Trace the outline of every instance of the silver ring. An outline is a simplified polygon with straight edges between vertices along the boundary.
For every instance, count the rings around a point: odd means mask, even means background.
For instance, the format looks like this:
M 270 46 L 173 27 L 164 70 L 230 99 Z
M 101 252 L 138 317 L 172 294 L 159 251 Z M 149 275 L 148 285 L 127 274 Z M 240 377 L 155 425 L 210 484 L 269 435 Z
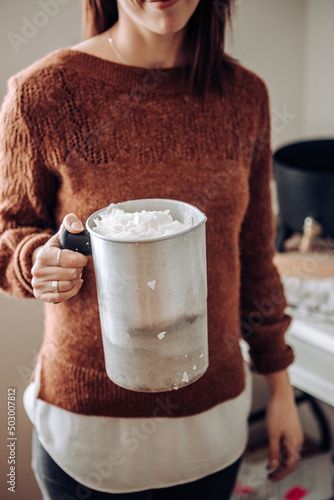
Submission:
M 57 256 L 57 266 L 61 266 L 60 261 L 60 256 L 62 249 L 59 249 Z
M 52 292 L 57 293 L 58 293 L 58 281 L 52 281 Z

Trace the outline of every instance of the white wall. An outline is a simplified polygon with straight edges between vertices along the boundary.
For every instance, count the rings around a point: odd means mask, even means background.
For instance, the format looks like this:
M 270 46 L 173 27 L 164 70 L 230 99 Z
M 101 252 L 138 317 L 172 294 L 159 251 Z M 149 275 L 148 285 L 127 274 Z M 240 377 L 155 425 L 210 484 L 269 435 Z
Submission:
M 77 43 L 80 37 L 81 27 L 81 0 L 1 0 L 0 5 L 1 74 L 0 89 L 1 99 L 6 90 L 6 82 L 8 77 L 42 57 L 51 51 Z
M 302 139 L 322 137 L 334 138 L 334 0 L 238 0 L 236 13 L 233 24 L 233 38 L 229 38 L 228 49 L 242 63 L 259 74 L 266 82 L 270 90 L 272 118 L 272 144 L 275 149 L 288 142 Z
M 268 85 L 270 95 L 272 116 L 272 142 L 274 148 L 300 135 L 302 127 L 302 94 L 300 85 L 303 78 L 305 18 L 307 10 L 305 0 L 238 0 L 233 25 L 233 36 L 229 38 L 228 48 L 231 54 L 243 64 L 261 76 Z
M 334 30 L 334 0 L 307 0 L 307 11 L 304 44 L 305 48 L 304 69 L 303 75 L 304 87 L 303 97 L 304 117 L 302 131 L 304 137 L 328 137 L 333 138 L 334 134 L 334 38 L 333 34 Z
M 332 111 L 334 107 L 333 82 L 334 0 L 239 0 L 234 25 L 234 43 L 228 43 L 232 53 L 242 63 L 263 77 L 270 89 L 273 126 L 273 147 L 307 136 L 334 134 Z M 31 426 L 22 408 L 22 394 L 42 338 L 43 322 L 42 304 L 34 300 L 19 301 L 0 295 L 2 387 L 1 394 L 0 433 L 2 446 L 0 451 L 1 471 L 7 473 L 6 452 L 4 444 L 6 437 L 6 394 L 8 386 L 16 386 L 18 411 L 17 429 L 18 437 L 18 471 L 16 500 L 31 498 L 38 500 L 40 496 L 30 469 L 30 438 Z M 76 43 L 80 38 L 80 26 L 81 16 L 79 0 L 0 0 L 0 58 L 1 62 L 0 101 L 6 90 L 6 81 L 10 76 L 51 51 Z M 258 406 L 266 397 L 262 383 L 257 383 L 257 392 L 254 406 Z M 15 50 L 8 37 L 9 32 L 24 37 L 26 41 L 18 44 Z M 40 15 L 42 2 L 54 5 L 54 10 L 45 15 Z M 0 496 L 5 500 L 14 496 L 6 496 L 6 485 L 2 482 L 0 486 Z M 29 32 L 26 19 L 41 26 Z M 334 411 L 327 406 L 325 410 L 334 423 Z

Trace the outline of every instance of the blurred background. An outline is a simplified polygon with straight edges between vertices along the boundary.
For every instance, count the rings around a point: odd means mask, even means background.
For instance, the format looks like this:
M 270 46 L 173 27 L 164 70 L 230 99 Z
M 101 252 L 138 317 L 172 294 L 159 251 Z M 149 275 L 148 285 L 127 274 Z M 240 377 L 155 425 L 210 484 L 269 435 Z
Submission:
M 229 33 L 228 52 L 244 65 L 259 74 L 266 82 L 270 92 L 272 125 L 272 144 L 274 150 L 290 142 L 314 138 L 334 138 L 334 60 L 334 0 L 237 0 L 233 23 L 233 33 Z M 39 500 L 41 496 L 30 467 L 31 425 L 24 411 L 22 403 L 23 392 L 28 382 L 42 338 L 43 326 L 43 304 L 35 300 L 17 300 L 0 294 L 1 341 L 1 395 L 0 436 L 1 477 L 0 494 L 2 499 L 13 498 L 7 490 L 6 475 L 8 471 L 6 442 L 7 434 L 7 387 L 16 387 L 17 423 L 17 475 L 15 499 L 19 500 L 34 499 Z M 52 51 L 78 43 L 81 38 L 81 2 L 76 0 L 0 0 L 0 58 L 1 62 L 0 101 L 4 97 L 9 77 Z M 330 358 L 322 375 L 326 390 L 312 388 L 311 392 L 324 415 L 330 431 L 334 429 L 334 385 L 332 364 Z M 299 407 L 305 431 L 310 442 L 316 446 L 322 440 L 318 421 L 308 402 L 303 402 Z M 250 428 L 250 452 L 262 450 L 265 445 L 265 431 L 263 419 L 259 418 Z M 288 491 L 264 493 L 263 498 L 285 498 L 327 500 L 332 497 L 326 493 L 310 493 L 311 487 L 306 485 L 304 496 L 286 496 Z M 264 407 L 268 397 L 268 392 L 261 378 L 255 375 L 253 413 Z M 296 397 L 307 389 L 308 383 L 302 382 L 298 369 L 291 377 L 296 389 Z M 321 468 L 326 468 L 330 462 L 330 441 L 318 454 L 318 464 L 325 455 L 326 465 Z M 306 359 L 303 368 L 305 373 L 312 365 L 312 350 L 309 358 L 303 358 L 304 354 L 301 350 L 300 359 Z M 334 337 L 334 322 L 324 333 Z M 291 334 L 291 343 L 296 342 L 296 349 L 301 347 L 295 337 Z M 278 212 L 277 201 L 274 195 L 274 209 Z M 240 492 L 238 498 L 246 498 L 246 493 Z M 319 336 L 326 341 L 322 329 Z M 316 345 L 320 355 L 321 345 Z M 325 478 L 318 482 L 330 481 Z M 288 487 L 293 490 L 294 484 Z

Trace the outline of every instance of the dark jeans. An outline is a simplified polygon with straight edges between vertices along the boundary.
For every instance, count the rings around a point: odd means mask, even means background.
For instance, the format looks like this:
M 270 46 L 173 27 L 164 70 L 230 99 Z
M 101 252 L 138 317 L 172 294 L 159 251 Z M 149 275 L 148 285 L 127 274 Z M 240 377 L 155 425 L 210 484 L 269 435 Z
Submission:
M 235 485 L 237 474 L 241 463 L 242 457 L 225 469 L 196 481 L 171 487 L 130 493 L 114 494 L 100 492 L 89 488 L 79 483 L 68 475 L 55 463 L 42 446 L 38 440 L 36 432 L 33 433 L 33 455 L 32 466 L 37 480 L 43 494 L 43 500 L 106 500 L 111 499 L 134 500 L 228 500 Z

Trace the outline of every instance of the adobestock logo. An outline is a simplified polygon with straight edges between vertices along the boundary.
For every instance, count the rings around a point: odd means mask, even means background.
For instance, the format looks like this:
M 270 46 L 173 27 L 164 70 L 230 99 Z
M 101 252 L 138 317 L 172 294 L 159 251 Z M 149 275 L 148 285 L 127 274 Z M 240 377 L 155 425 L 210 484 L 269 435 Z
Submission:
M 31 20 L 26 17 L 22 17 L 22 25 L 20 34 L 12 32 L 8 32 L 7 36 L 16 54 L 19 52 L 19 47 L 23 44 L 27 44 L 31 39 L 35 37 L 39 30 L 47 26 L 49 19 L 54 17 L 59 13 L 60 6 L 65 5 L 72 0 L 39 0 L 38 5 L 42 8 L 33 14 Z

